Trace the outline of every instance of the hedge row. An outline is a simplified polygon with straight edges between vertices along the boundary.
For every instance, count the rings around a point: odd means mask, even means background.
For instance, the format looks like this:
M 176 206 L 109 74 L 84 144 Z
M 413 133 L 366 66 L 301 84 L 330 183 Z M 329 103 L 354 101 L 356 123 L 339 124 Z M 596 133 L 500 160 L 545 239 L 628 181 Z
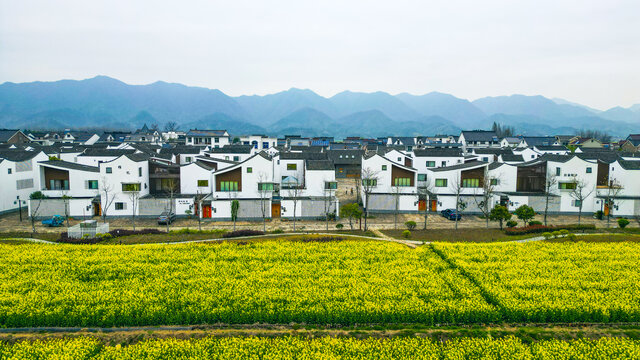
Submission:
M 577 231 L 592 230 L 596 229 L 596 226 L 593 224 L 568 224 L 566 225 L 555 225 L 551 226 L 537 225 L 533 225 L 517 228 L 508 228 L 505 230 L 505 234 L 510 235 L 519 235 L 539 233 L 556 231 L 561 230 Z

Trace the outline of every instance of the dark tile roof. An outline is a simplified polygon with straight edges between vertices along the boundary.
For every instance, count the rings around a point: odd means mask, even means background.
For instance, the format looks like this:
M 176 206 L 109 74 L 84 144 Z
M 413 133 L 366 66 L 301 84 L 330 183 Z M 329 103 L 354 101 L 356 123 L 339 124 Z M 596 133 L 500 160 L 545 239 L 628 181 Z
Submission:
M 501 154 L 502 161 L 517 162 L 524 162 L 522 155 L 508 154 L 503 154 L 502 156 Z
M 186 136 L 192 136 L 199 137 L 197 136 L 209 137 L 211 136 L 216 137 L 225 136 L 225 130 L 204 130 L 192 129 L 187 132 Z
M 43 161 L 39 162 L 40 164 L 53 166 L 72 170 L 76 170 L 92 172 L 99 172 L 99 167 L 97 167 L 81 164 L 70 162 L 59 160 L 50 161 Z
M 526 142 L 529 147 L 541 145 L 542 146 L 550 146 L 554 143 L 556 142 L 556 138 L 552 136 L 526 136 L 522 138 Z
M 472 168 L 474 167 L 485 166 L 489 163 L 486 162 L 478 161 L 471 161 L 464 163 L 446 167 L 441 167 L 429 169 L 432 171 L 437 172 L 454 170 Z
M 357 165 L 361 164 L 364 151 L 362 150 L 328 150 L 327 152 L 328 158 L 336 164 L 346 164 Z
M 624 169 L 629 170 L 640 170 L 640 161 L 634 160 L 618 160 L 618 162 Z
M 471 131 L 462 131 L 461 133 L 464 137 L 466 141 L 478 141 L 483 142 L 487 141 L 489 142 L 494 141 L 498 141 L 497 135 L 494 131 L 476 130 Z
M 214 148 L 209 151 L 210 153 L 221 154 L 250 154 L 251 152 L 252 146 L 250 145 L 227 145 L 220 148 Z
M 543 151 L 568 151 L 568 150 L 565 146 L 559 145 L 535 145 L 536 149 Z
M 333 162 L 328 160 L 306 160 L 306 166 L 307 170 L 334 170 L 335 168 Z
M 0 129 L 0 142 L 6 142 L 18 132 L 21 130 L 13 129 Z
M 327 153 L 322 153 L 302 152 L 280 152 L 280 160 L 327 160 L 328 158 Z
M 501 148 L 477 148 L 472 151 L 476 154 L 484 154 L 482 155 L 491 154 L 496 155 L 513 154 L 513 153 L 512 149 L 508 148 L 503 149 Z
M 0 150 L 0 158 L 15 162 L 19 162 L 28 160 L 33 158 L 38 155 L 41 151 L 36 151 L 14 150 Z
M 415 149 L 413 152 L 416 157 L 463 157 L 462 149 L 458 148 L 428 148 L 426 149 Z
M 140 153 L 135 153 L 133 154 L 127 154 L 123 156 L 125 156 L 131 160 L 135 162 L 149 161 L 149 156 L 148 154 Z
M 103 156 L 116 157 L 128 154 L 132 154 L 137 151 L 134 149 L 112 149 L 90 148 L 86 148 L 80 156 Z

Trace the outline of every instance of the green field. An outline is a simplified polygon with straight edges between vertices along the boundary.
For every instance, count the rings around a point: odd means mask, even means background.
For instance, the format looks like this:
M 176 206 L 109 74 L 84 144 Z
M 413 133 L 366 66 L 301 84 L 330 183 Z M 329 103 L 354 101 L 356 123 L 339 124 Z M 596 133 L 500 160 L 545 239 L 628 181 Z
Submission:
M 17 244 L 0 244 L 0 327 L 85 326 L 105 327 L 186 324 L 279 324 L 304 323 L 319 326 L 377 324 L 421 324 L 426 325 L 531 322 L 634 322 L 640 319 L 640 278 L 638 270 L 640 244 L 631 242 L 609 243 L 438 244 L 413 249 L 397 243 L 356 240 L 329 242 L 268 240 L 264 241 L 171 245 L 116 246 Z
M 616 338 L 605 338 L 598 340 L 559 341 L 555 340 L 526 344 L 514 338 L 488 339 L 462 338 L 442 343 L 420 338 L 365 339 L 324 337 L 312 339 L 296 337 L 262 338 L 258 337 L 238 337 L 212 338 L 189 340 L 168 339 L 145 341 L 126 346 L 106 346 L 98 340 L 88 338 L 42 341 L 27 341 L 10 344 L 0 342 L 0 359 L 113 359 L 303 359 L 434 359 L 585 359 L 596 360 L 613 359 L 628 360 L 640 358 L 640 341 Z

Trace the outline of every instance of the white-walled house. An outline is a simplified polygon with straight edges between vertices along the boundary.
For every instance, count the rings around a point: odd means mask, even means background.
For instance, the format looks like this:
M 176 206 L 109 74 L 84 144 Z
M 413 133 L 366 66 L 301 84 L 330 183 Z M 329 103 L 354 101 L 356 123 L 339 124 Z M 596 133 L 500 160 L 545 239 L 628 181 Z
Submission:
M 608 171 L 607 176 L 599 174 L 596 199 L 595 210 L 601 210 L 606 214 L 610 212 L 612 216 L 616 216 L 631 217 L 640 216 L 640 161 L 630 161 L 621 159 L 608 164 L 601 164 L 602 171 Z
M 237 145 L 227 145 L 223 147 L 217 148 L 213 148 L 209 151 L 205 152 L 205 156 L 212 158 L 219 159 L 236 162 L 236 163 L 245 161 L 252 156 L 252 149 L 250 145 Z
M 38 162 L 48 160 L 48 156 L 44 152 L 40 151 L 4 150 L 0 152 L 0 214 L 17 210 L 21 207 L 26 207 L 31 193 L 40 190 L 40 179 L 38 175 Z M 18 196 L 21 200 L 18 204 Z
M 394 212 L 396 211 L 405 213 L 418 211 L 419 199 L 417 188 L 417 171 L 416 169 L 394 161 L 377 153 L 372 154 L 364 154 L 362 162 L 362 182 L 361 191 L 364 204 L 367 204 L 369 212 L 373 213 Z M 365 187 L 371 186 L 371 193 L 368 200 Z
M 253 152 L 267 151 L 269 148 L 277 146 L 277 137 L 271 137 L 264 135 L 249 135 L 245 136 L 240 136 L 239 139 L 242 145 L 250 145 Z
M 488 147 L 500 147 L 500 141 L 494 131 L 474 130 L 472 131 L 462 131 L 458 139 L 458 141 L 464 149 Z
M 213 192 L 213 174 L 214 168 L 201 161 L 191 163 L 180 166 L 180 193 L 193 195 L 200 194 L 209 194 Z
M 104 182 L 106 186 L 110 188 L 109 201 L 107 201 L 104 191 L 100 190 L 101 204 L 103 211 L 108 205 L 107 212 L 108 217 L 130 216 L 135 213 L 137 216 L 140 212 L 140 199 L 149 194 L 149 167 L 148 156 L 141 154 L 126 154 L 107 162 L 103 162 L 99 164 L 100 174 L 100 182 Z
M 337 190 L 337 183 L 335 179 L 335 169 L 332 161 L 326 160 L 318 160 L 304 159 L 303 168 L 298 174 L 281 177 L 280 191 L 279 193 L 281 200 L 281 216 L 284 218 L 293 218 L 295 209 L 295 217 L 309 219 L 324 217 L 326 213 L 338 214 L 339 203 L 335 193 Z M 291 180 L 294 179 L 303 179 L 300 183 Z
M 428 170 L 427 178 L 430 179 L 432 197 L 431 200 L 437 200 L 437 206 L 435 210 L 438 211 L 445 209 L 455 209 L 457 194 L 460 202 L 466 205 L 464 209 L 458 209 L 462 212 L 473 213 L 479 212 L 477 204 L 483 193 L 483 184 L 489 164 L 485 162 L 475 160 L 464 163 L 447 167 L 434 168 Z M 434 210 L 432 206 L 430 210 Z
M 231 143 L 229 133 L 225 130 L 204 130 L 192 129 L 187 132 L 185 137 L 186 141 L 186 145 L 204 145 L 209 146 L 212 148 L 220 148 L 227 145 Z

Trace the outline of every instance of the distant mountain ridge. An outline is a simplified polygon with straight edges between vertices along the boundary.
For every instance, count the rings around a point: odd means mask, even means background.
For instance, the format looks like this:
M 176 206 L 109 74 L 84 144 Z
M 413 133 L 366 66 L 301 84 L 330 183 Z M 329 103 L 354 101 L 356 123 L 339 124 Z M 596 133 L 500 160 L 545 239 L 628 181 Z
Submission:
M 597 129 L 607 131 L 616 136 L 640 132 L 640 103 L 628 108 L 616 107 L 603 111 L 560 99 L 550 99 L 540 95 L 532 96 L 519 95 L 487 97 L 471 101 L 448 94 L 433 92 L 422 95 L 403 93 L 395 95 L 380 91 L 371 93 L 345 91 L 328 98 L 319 95 L 311 90 L 294 88 L 273 94 L 231 97 L 218 90 L 159 81 L 148 85 L 130 85 L 105 75 L 83 80 L 63 80 L 51 82 L 5 83 L 0 85 L 0 121 L 3 127 L 31 129 L 92 128 L 132 129 L 151 123 L 163 124 L 173 120 L 182 128 L 224 128 L 235 134 L 258 133 L 277 135 L 294 134 L 343 137 L 348 136 L 404 136 L 455 133 L 463 129 L 489 129 L 494 121 L 514 127 L 519 132 L 534 135 L 577 132 L 582 129 Z

